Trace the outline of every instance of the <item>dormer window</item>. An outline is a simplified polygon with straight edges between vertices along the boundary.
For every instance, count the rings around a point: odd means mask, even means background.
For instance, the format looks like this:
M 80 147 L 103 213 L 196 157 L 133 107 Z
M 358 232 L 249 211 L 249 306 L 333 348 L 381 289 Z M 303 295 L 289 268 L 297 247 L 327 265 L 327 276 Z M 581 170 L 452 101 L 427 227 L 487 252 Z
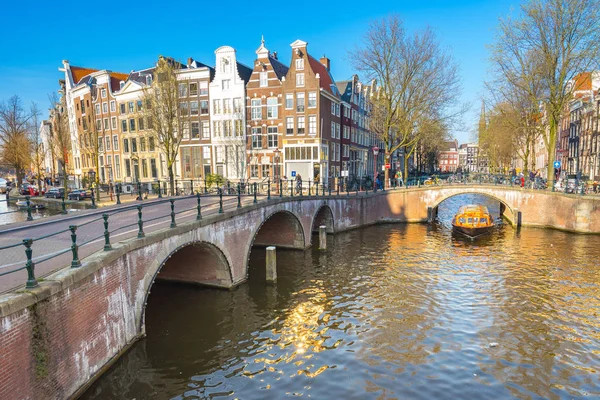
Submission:
M 302 58 L 297 58 L 295 62 L 296 70 L 303 70 L 304 68 L 304 59 Z
M 146 83 L 147 85 L 151 85 L 152 81 L 152 76 L 150 75 L 146 75 Z

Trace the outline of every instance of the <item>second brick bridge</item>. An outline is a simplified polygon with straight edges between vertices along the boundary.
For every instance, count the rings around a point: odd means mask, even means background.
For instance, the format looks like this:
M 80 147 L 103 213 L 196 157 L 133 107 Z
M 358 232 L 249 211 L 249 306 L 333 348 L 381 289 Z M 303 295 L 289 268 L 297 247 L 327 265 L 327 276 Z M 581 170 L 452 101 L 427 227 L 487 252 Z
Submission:
M 0 388 L 0 398 L 66 398 L 80 390 L 145 332 L 144 317 L 147 297 L 154 282 L 162 280 L 183 282 L 230 288 L 243 283 L 247 276 L 249 256 L 253 246 L 273 246 L 302 250 L 311 247 L 314 233 L 322 224 L 330 234 L 372 224 L 390 222 L 424 222 L 433 217 L 439 204 L 450 197 L 470 193 L 484 194 L 499 201 L 506 218 L 512 222 L 520 220 L 522 225 L 545 226 L 585 233 L 600 233 L 600 199 L 494 186 L 445 186 L 445 187 L 393 190 L 379 193 L 285 198 L 279 197 L 205 216 L 203 220 L 179 223 L 177 227 L 163 229 L 149 233 L 143 238 L 132 238 L 114 245 L 112 250 L 100 251 L 85 258 L 80 268 L 65 268 L 47 276 L 38 288 L 11 293 L 0 298 L 0 345 L 4 350 L 5 383 Z M 21 388 L 15 392 L 4 388 Z

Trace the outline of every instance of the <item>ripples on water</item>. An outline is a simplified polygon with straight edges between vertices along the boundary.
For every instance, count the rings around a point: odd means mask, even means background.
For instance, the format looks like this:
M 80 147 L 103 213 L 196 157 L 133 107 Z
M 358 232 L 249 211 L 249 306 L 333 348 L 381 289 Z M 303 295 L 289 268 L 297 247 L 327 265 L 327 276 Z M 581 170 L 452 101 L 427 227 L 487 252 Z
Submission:
M 264 251 L 252 250 L 250 281 L 233 291 L 203 290 L 182 286 L 154 285 L 147 307 L 147 335 L 82 397 L 86 399 L 187 399 L 208 398 L 275 399 L 300 396 L 321 399 L 355 399 L 406 398 L 414 399 L 519 398 L 591 398 L 600 396 L 600 274 L 599 269 L 600 237 L 569 234 L 552 230 L 524 229 L 517 233 L 511 226 L 501 226 L 493 234 L 473 240 L 450 234 L 449 220 L 462 203 L 486 201 L 482 197 L 468 196 L 451 199 L 441 205 L 438 225 L 381 225 L 328 237 L 330 248 L 325 254 L 313 249 L 303 252 L 278 252 L 278 285 L 264 285 Z M 487 203 L 491 211 L 498 214 L 497 204 Z

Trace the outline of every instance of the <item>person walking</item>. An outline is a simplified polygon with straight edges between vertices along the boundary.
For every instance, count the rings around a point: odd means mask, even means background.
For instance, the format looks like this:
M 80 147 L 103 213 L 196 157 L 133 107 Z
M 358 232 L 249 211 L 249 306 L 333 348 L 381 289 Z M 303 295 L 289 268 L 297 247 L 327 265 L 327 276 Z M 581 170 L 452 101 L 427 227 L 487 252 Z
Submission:
M 296 177 L 296 194 L 301 193 L 302 183 L 302 179 L 300 174 L 297 174 Z

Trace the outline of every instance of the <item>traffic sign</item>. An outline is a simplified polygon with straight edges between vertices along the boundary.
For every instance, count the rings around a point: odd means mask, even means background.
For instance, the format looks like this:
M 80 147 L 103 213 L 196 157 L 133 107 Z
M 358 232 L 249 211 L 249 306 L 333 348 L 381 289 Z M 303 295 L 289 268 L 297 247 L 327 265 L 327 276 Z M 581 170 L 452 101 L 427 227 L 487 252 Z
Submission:
M 291 171 L 291 175 L 292 177 L 296 177 L 296 171 Z
M 390 169 L 391 168 L 391 164 L 390 163 L 386 163 L 385 165 L 385 169 Z
M 556 169 L 560 169 L 561 167 L 561 162 L 557 160 L 558 161 L 554 161 L 554 168 Z

